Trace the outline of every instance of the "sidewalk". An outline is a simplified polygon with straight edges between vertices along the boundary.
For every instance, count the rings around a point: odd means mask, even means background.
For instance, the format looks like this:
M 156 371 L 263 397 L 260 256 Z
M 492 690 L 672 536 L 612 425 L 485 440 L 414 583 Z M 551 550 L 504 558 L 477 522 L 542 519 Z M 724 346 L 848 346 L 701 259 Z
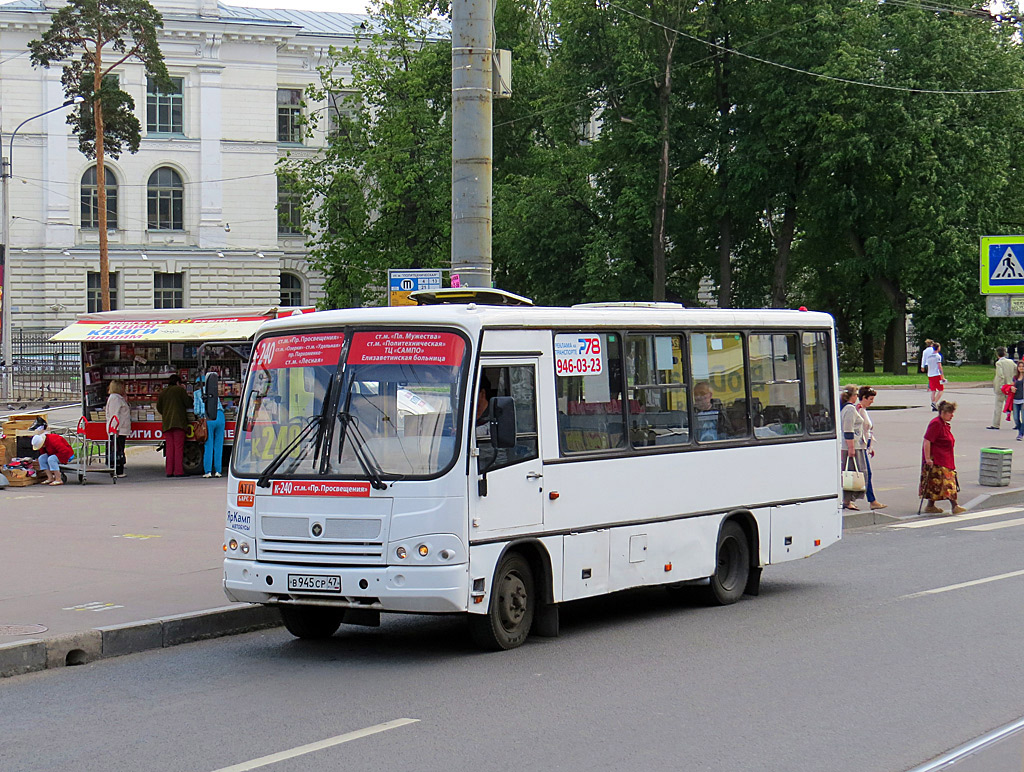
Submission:
M 226 479 L 166 479 L 161 455 L 150 447 L 129 448 L 128 476 L 113 485 L 109 477 L 93 476 L 82 486 L 72 481 L 60 488 L 38 485 L 0 490 L 0 516 L 5 538 L 0 541 L 0 563 L 5 571 L 0 593 L 0 676 L 273 625 L 279 623 L 275 610 L 228 603 L 221 586 Z M 990 385 L 960 385 L 948 389 L 945 396 L 960 405 L 953 422 L 962 504 L 975 509 L 1024 502 L 1024 446 L 1005 422 L 1001 431 L 988 430 L 994 397 Z M 921 438 L 933 414 L 924 389 L 879 389 L 872 415 L 878 440 L 873 465 L 876 495 L 888 508 L 872 512 L 860 501 L 863 511 L 845 516 L 846 529 L 917 516 Z M 990 488 L 977 484 L 981 447 L 1005 447 L 1017 451 L 1010 487 Z M 51 426 L 75 425 L 77 407 L 50 413 Z
M 970 509 L 1018 504 L 1024 504 L 1024 442 L 1016 443 L 1016 433 L 1011 424 L 1003 420 L 999 431 L 986 429 L 991 424 L 994 396 L 990 382 L 979 384 L 948 384 L 943 398 L 957 403 L 958 408 L 951 425 L 956 440 L 955 454 L 961 491 L 959 502 Z M 886 509 L 869 511 L 866 500 L 858 501 L 861 513 L 848 513 L 844 518 L 844 527 L 849 528 L 917 516 L 920 501 L 917 496 L 923 435 L 929 421 L 936 415 L 930 408 L 929 393 L 923 389 L 901 388 L 879 388 L 871 414 L 875 427 L 875 457 L 871 460 L 875 493 L 879 501 L 887 505 Z M 1014 451 L 1012 478 L 1009 487 L 986 487 L 978 484 L 981 449 L 989 447 L 1007 448 Z M 902 405 L 906 409 L 885 409 Z

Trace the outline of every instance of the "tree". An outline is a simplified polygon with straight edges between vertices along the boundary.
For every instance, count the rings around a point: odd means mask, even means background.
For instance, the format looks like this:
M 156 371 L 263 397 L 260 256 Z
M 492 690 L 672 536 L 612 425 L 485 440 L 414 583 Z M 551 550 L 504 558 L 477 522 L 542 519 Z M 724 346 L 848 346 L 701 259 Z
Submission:
M 126 146 L 132 154 L 139 149 L 141 126 L 134 113 L 134 100 L 120 88 L 112 70 L 131 60 L 141 61 L 147 73 L 160 85 L 169 86 L 169 78 L 157 40 L 157 30 L 163 27 L 162 15 L 146 0 L 69 0 L 68 4 L 53 14 L 50 26 L 39 39 L 30 42 L 31 60 L 35 66 L 49 67 L 52 63 L 70 60 L 63 66 L 62 83 L 67 97 L 81 95 L 85 100 L 77 111 L 67 117 L 79 139 L 79 148 L 86 157 L 96 159 L 102 309 L 110 311 L 105 153 L 117 158 Z M 104 53 L 113 50 L 112 61 L 105 62 Z
M 325 274 L 328 306 L 356 306 L 379 300 L 387 268 L 430 268 L 450 264 L 451 143 L 450 104 L 451 85 L 451 47 L 429 15 L 436 5 L 412 0 L 387 0 L 371 11 L 368 34 L 354 46 L 329 50 L 329 61 L 319 68 L 319 82 L 306 89 L 309 101 L 326 105 L 329 121 L 326 146 L 318 153 L 285 157 L 279 169 L 288 176 L 290 188 L 311 204 L 303 210 L 303 224 L 310 262 Z M 306 136 L 317 138 L 323 130 L 320 120 L 307 121 Z

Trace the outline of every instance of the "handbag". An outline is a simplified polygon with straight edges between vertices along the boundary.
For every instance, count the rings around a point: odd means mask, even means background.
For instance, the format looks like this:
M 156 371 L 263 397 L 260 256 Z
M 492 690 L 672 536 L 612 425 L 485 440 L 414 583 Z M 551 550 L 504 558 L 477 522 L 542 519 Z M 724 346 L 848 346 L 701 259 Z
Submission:
M 208 433 L 207 422 L 205 418 L 201 418 L 193 424 L 193 439 L 197 442 L 205 442 L 208 437 Z
M 866 491 L 866 483 L 865 474 L 858 470 L 855 457 L 851 455 L 847 460 L 847 468 L 852 460 L 853 464 L 853 471 L 846 468 L 842 471 L 842 487 L 844 491 L 856 493 Z

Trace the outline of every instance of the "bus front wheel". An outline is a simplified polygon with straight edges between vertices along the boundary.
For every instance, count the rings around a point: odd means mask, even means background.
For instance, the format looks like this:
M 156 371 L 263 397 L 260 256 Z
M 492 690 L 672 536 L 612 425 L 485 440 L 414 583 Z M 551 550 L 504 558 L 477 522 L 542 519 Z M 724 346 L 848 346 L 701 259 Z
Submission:
M 521 645 L 529 634 L 533 621 L 536 601 L 534 578 L 529 564 L 524 556 L 514 553 L 503 557 L 494 575 L 488 611 L 483 615 L 469 614 L 470 629 L 474 642 L 482 648 L 493 651 L 513 649 Z
M 723 524 L 718 538 L 715 574 L 711 576 L 707 589 L 707 600 L 714 605 L 728 605 L 736 602 L 742 597 L 750 574 L 750 548 L 744 529 L 736 522 L 731 520 Z
M 281 605 L 280 610 L 284 625 L 289 632 L 294 636 L 301 639 L 322 639 L 331 637 L 338 629 L 342 621 L 343 611 L 320 607 L 287 606 Z

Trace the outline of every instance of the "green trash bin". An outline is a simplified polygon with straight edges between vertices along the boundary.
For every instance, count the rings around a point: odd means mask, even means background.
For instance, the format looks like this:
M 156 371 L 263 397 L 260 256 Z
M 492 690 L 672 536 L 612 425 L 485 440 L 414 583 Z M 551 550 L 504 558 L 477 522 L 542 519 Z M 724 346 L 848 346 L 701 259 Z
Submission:
M 985 486 L 1002 487 L 1010 485 L 1012 450 L 1005 448 L 982 448 L 981 452 L 979 478 L 979 484 Z

